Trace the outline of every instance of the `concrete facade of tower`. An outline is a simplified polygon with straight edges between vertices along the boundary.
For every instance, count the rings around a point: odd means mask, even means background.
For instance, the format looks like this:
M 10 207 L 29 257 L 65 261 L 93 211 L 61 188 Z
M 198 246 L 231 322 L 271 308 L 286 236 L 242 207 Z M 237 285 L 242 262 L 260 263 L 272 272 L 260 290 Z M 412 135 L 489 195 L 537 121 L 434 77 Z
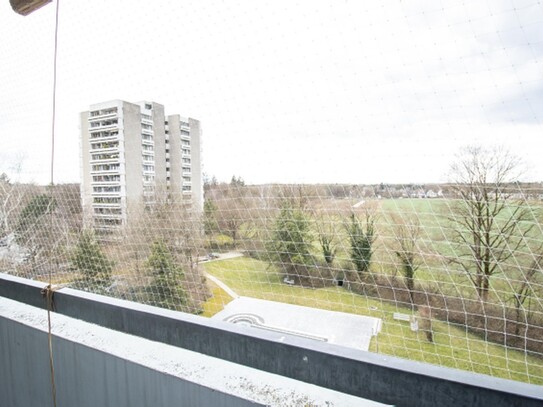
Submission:
M 203 207 L 203 188 L 201 154 L 201 126 L 198 120 L 181 116 L 177 114 L 166 116 L 164 106 L 158 103 L 146 101 L 131 103 L 120 99 L 91 105 L 89 111 L 81 112 L 81 196 L 86 225 L 92 225 L 96 231 L 113 231 L 126 224 L 144 208 L 152 206 L 155 201 L 163 196 L 194 210 L 201 211 Z

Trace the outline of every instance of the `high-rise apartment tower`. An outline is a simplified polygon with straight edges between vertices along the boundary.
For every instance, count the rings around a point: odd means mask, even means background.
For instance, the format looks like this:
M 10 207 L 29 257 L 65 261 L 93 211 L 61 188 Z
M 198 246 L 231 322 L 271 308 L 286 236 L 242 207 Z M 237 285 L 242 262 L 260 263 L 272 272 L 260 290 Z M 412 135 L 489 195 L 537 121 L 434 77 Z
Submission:
M 163 105 L 148 101 L 133 103 L 117 100 L 90 105 L 90 110 L 81 113 L 81 192 L 83 208 L 87 222 L 92 222 L 94 229 L 104 231 L 113 230 L 127 224 L 142 208 L 151 207 L 158 194 L 162 194 L 169 199 L 179 200 L 194 210 L 201 210 L 203 206 L 203 190 L 201 156 L 201 130 L 199 121 L 191 118 L 184 118 L 178 115 L 165 116 Z

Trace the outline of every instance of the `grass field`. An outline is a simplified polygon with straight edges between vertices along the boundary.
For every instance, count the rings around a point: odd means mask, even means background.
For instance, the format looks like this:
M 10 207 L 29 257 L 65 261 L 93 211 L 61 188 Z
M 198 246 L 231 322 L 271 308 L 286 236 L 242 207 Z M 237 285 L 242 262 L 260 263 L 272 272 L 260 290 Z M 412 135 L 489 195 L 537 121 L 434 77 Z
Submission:
M 373 248 L 374 252 L 370 269 L 374 272 L 392 275 L 400 273 L 400 264 L 394 250 L 398 247 L 396 233 L 395 222 L 410 222 L 414 220 L 420 225 L 420 235 L 417 241 L 417 255 L 414 261 L 418 267 L 416 277 L 417 284 L 439 286 L 440 291 L 447 294 L 469 298 L 476 298 L 476 293 L 472 283 L 460 266 L 449 261 L 450 258 L 457 258 L 468 249 L 464 246 L 460 246 L 453 241 L 453 225 L 449 219 L 453 215 L 455 206 L 458 202 L 451 199 L 378 199 L 368 200 L 356 210 L 351 207 L 357 200 L 317 199 L 309 205 L 313 212 L 308 211 L 308 217 L 312 225 L 313 242 L 312 253 L 318 261 L 324 261 L 317 239 L 318 233 L 317 222 L 323 222 L 329 226 L 329 230 L 335 237 L 334 241 L 336 248 L 336 267 L 350 267 L 350 247 L 345 225 L 347 215 L 352 209 L 362 217 L 366 209 L 374 213 L 376 217 L 376 238 Z M 531 246 L 526 248 L 501 265 L 490 281 L 490 300 L 502 303 L 512 301 L 514 288 L 522 279 L 522 274 L 530 265 L 534 258 L 534 252 L 538 246 L 543 245 L 543 206 L 540 201 L 529 202 L 533 218 L 534 227 L 528 240 Z M 273 228 L 273 223 L 265 227 Z
M 423 333 L 411 331 L 408 323 L 394 320 L 392 316 L 394 312 L 410 313 L 410 309 L 394 306 L 378 300 L 351 293 L 339 287 L 316 289 L 310 289 L 282 284 L 280 273 L 264 262 L 245 257 L 211 262 L 204 265 L 206 272 L 218 278 L 240 295 L 269 300 L 337 311 L 377 317 L 383 320 L 383 331 L 371 341 L 371 351 L 424 362 L 510 379 L 543 385 L 543 359 L 532 356 L 484 341 L 462 328 L 438 321 L 434 321 L 434 343 L 427 342 Z M 204 315 L 210 317 L 232 299 L 217 286 L 213 288 L 214 297 L 206 303 Z
M 420 225 L 420 235 L 417 241 L 415 264 L 417 268 L 415 275 L 416 284 L 419 289 L 439 292 L 446 295 L 476 300 L 477 295 L 474 285 L 460 265 L 450 261 L 451 257 L 457 259 L 469 249 L 464 245 L 458 245 L 453 240 L 453 225 L 449 219 L 453 214 L 458 201 L 450 199 L 368 199 L 357 209 L 352 208 L 358 199 L 347 199 L 311 198 L 308 202 L 308 209 L 306 215 L 311 225 L 313 241 L 312 253 L 317 262 L 325 262 L 317 239 L 319 230 L 318 223 L 326 225 L 327 233 L 334 235 L 334 243 L 336 250 L 335 267 L 339 269 L 353 267 L 350 258 L 350 245 L 345 223 L 349 213 L 353 210 L 363 218 L 367 209 L 376 215 L 376 239 L 373 245 L 371 272 L 401 276 L 401 265 L 395 252 L 398 248 L 395 222 L 410 222 L 414 220 Z M 539 246 L 543 245 L 543 204 L 539 201 L 528 202 L 533 216 L 533 229 L 528 239 L 530 246 L 518 251 L 508 261 L 501 263 L 495 274 L 490 278 L 489 300 L 499 304 L 513 305 L 515 294 L 524 281 L 524 274 L 533 261 Z M 274 227 L 273 216 L 268 214 L 267 222 L 259 223 L 259 227 L 265 229 L 257 238 L 257 245 L 266 259 L 265 243 Z M 524 303 L 530 304 L 530 312 L 543 313 L 543 302 L 535 290 L 529 294 L 534 297 Z M 246 235 L 248 249 L 253 249 L 255 236 Z M 251 219 L 241 227 L 240 237 L 245 236 Z M 543 278 L 540 278 L 541 290 L 543 294 Z
M 455 206 L 458 202 L 448 199 L 389 199 L 379 201 L 378 213 L 385 219 L 380 223 L 381 233 L 381 241 L 377 242 L 375 259 L 377 263 L 389 265 L 381 268 L 385 272 L 394 272 L 395 266 L 391 265 L 395 260 L 389 248 L 394 246 L 394 230 L 390 217 L 400 215 L 406 218 L 416 218 L 420 224 L 421 234 L 418 245 L 420 252 L 419 260 L 420 267 L 417 273 L 416 278 L 419 283 L 428 283 L 439 284 L 443 291 L 456 295 L 460 294 L 467 298 L 475 298 L 475 292 L 471 282 L 460 267 L 447 261 L 447 257 L 457 258 L 461 253 L 465 253 L 466 249 L 453 242 L 453 224 L 447 218 L 453 216 Z M 525 241 L 530 244 L 522 250 L 518 250 L 512 258 L 502 264 L 490 281 L 490 299 L 499 303 L 512 301 L 514 287 L 522 280 L 522 274 L 531 265 L 537 250 L 543 243 L 543 206 L 541 202 L 535 201 L 528 203 L 532 219 L 529 223 L 534 227 Z M 505 209 L 503 214 L 495 220 L 499 223 L 504 214 L 514 206 Z

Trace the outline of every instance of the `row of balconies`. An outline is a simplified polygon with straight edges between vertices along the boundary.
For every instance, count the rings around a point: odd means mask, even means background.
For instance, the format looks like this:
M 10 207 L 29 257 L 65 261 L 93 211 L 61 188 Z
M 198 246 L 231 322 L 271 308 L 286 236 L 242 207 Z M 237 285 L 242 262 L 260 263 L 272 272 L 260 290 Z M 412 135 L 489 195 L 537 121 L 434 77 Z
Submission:
M 118 147 L 109 147 L 107 148 L 99 148 L 91 149 L 91 153 L 115 153 L 119 152 Z
M 112 182 L 104 181 L 94 181 L 90 183 L 94 193 L 109 192 L 115 192 L 120 193 L 121 191 L 121 183 L 118 181 L 110 181 Z M 109 175 L 106 175 L 102 176 L 94 176 L 95 178 L 102 177 L 100 178 L 108 177 L 112 177 Z
M 94 120 L 101 118 L 117 115 L 118 109 L 117 107 L 109 107 L 111 108 L 106 108 L 99 110 L 91 111 L 89 115 L 89 121 Z
M 106 164 L 94 164 L 91 166 L 91 170 L 103 170 L 120 169 L 120 163 L 118 162 L 114 163 Z
M 114 149 L 118 149 L 119 147 L 119 142 L 117 141 L 101 141 L 97 142 L 91 142 L 91 152 L 95 152 L 98 150 Z
M 93 217 L 98 218 L 116 219 L 120 219 L 124 216 L 121 214 L 105 214 L 93 213 Z
M 93 198 L 120 198 L 121 196 L 119 192 L 93 192 L 92 194 Z
M 122 207 L 120 203 L 94 203 L 93 201 L 92 206 L 92 208 L 120 208 Z
M 119 161 L 120 156 L 119 152 L 112 152 L 110 153 L 97 153 L 91 154 L 91 162 L 106 161 L 110 161 L 114 160 L 115 161 Z
M 122 218 L 94 218 L 94 222 L 95 226 L 96 227 L 100 229 L 109 229 L 118 228 L 121 224 L 122 226 Z
M 120 187 L 118 180 L 117 182 L 92 182 L 91 185 L 92 188 L 97 187 Z M 98 192 L 94 192 L 94 190 L 93 189 L 93 194 L 100 193 Z M 118 192 L 117 193 L 118 195 Z
M 103 165 L 101 164 L 107 165 L 118 164 L 119 162 L 119 160 L 110 158 L 111 159 L 91 159 L 90 162 L 91 165 Z
M 122 208 L 103 208 L 93 207 L 93 214 L 96 216 L 121 216 L 122 214 Z
M 120 171 L 119 169 L 115 170 L 91 170 L 91 174 L 94 175 L 100 174 L 109 175 L 117 175 L 121 172 Z
M 118 125 L 118 119 L 114 118 L 110 119 L 103 119 L 99 121 L 92 121 L 88 124 L 90 124 L 90 129 L 92 130 L 96 130 L 117 127 Z
M 120 180 L 120 175 L 94 175 L 92 181 L 93 183 L 108 182 L 119 182 Z
M 90 139 L 93 140 L 104 140 L 104 141 L 117 138 L 119 133 L 118 130 L 98 130 L 94 131 L 90 131 Z
M 96 196 L 92 193 L 93 200 L 93 204 L 109 204 L 120 205 L 121 203 L 121 197 L 120 195 L 115 197 L 102 197 Z
M 120 170 L 120 166 L 116 165 L 100 164 L 102 165 L 99 165 L 91 166 L 91 174 L 99 174 L 97 173 L 106 174 L 119 174 L 121 169 Z
M 92 185 L 93 191 L 93 193 L 105 193 L 103 192 L 112 193 L 120 193 L 121 191 L 121 186 L 119 185 L 110 186 Z

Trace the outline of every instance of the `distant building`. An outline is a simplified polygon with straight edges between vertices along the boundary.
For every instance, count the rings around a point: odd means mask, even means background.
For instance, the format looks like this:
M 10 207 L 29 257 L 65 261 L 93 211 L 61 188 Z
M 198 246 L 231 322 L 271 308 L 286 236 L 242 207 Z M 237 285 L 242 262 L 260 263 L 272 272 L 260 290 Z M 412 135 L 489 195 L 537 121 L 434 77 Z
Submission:
M 115 229 L 129 221 L 131 213 L 136 214 L 138 209 L 151 206 L 158 193 L 166 193 L 173 199 L 180 199 L 195 210 L 201 210 L 203 206 L 203 190 L 201 156 L 201 129 L 199 121 L 191 118 L 184 118 L 178 115 L 165 116 L 163 105 L 148 101 L 133 103 L 117 100 L 90 105 L 90 110 L 81 113 L 81 191 L 82 203 L 87 222 L 91 222 L 95 229 L 105 231 Z
M 430 189 L 426 192 L 425 197 L 428 198 L 441 198 L 443 197 L 443 193 L 442 190 L 438 190 L 436 193 L 434 190 Z

